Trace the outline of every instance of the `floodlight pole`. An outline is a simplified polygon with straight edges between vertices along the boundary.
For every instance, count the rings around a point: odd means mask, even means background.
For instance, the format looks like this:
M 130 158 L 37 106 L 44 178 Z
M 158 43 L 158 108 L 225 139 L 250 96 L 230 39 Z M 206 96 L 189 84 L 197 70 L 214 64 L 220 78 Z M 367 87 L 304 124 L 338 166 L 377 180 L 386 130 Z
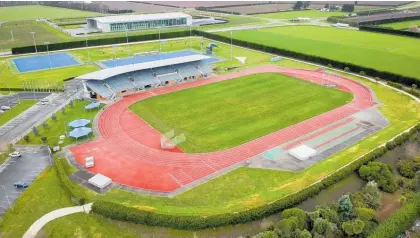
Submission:
M 37 50 L 36 41 L 35 40 L 35 36 L 36 32 L 30 32 L 32 35 L 33 40 L 36 53 L 38 53 Z
M 47 52 L 49 59 L 50 67 L 50 71 L 52 68 L 52 64 L 49 52 L 49 47 L 48 49 L 49 42 L 44 42 L 44 44 L 45 44 L 47 48 Z
M 162 48 L 161 44 L 162 46 L 161 41 L 160 28 L 158 30 L 159 34 L 158 32 L 159 38 L 159 52 L 163 51 L 160 49 Z
M 125 27 L 126 39 L 128 50 L 128 54 L 130 57 L 130 49 L 128 35 L 128 27 L 126 24 Z
M 85 31 L 85 33 L 86 47 L 88 51 L 88 61 L 91 62 L 90 53 L 90 51 L 88 45 L 88 35 Z
M 12 209 L 11 204 L 7 194 L 7 192 L 4 186 L 2 185 L 0 185 L 3 189 L 5 193 L 5 195 L 9 205 L 9 209 L 10 207 L 13 211 L 13 207 Z
M 232 31 L 230 31 L 231 41 L 231 61 L 233 58 L 233 53 L 232 40 Z
M 190 25 L 190 49 L 192 49 L 192 28 Z
M 114 51 L 114 61 L 116 58 L 116 47 L 117 47 L 114 43 L 113 47 Z

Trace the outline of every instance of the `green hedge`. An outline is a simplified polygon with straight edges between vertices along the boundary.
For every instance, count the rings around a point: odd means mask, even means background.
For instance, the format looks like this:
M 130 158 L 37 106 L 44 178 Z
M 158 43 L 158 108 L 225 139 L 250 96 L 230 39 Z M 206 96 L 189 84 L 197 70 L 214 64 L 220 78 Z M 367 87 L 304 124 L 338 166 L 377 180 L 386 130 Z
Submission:
M 317 194 L 322 190 L 350 175 L 362 165 L 379 157 L 385 154 L 389 150 L 386 148 L 393 148 L 407 140 L 413 135 L 420 131 L 420 123 L 416 127 L 396 138 L 394 142 L 378 148 L 325 178 L 318 183 L 312 185 L 291 195 L 269 203 L 262 206 L 239 212 L 205 216 L 195 215 L 172 215 L 146 211 L 109 201 L 98 201 L 93 204 L 92 211 L 107 217 L 117 220 L 144 224 L 148 225 L 170 227 L 180 229 L 199 229 L 243 223 L 262 218 L 272 214 L 294 206 Z
M 54 164 L 61 182 L 62 182 L 64 188 L 71 198 L 76 199 L 78 204 L 84 204 L 86 200 L 86 198 L 82 195 L 80 195 L 77 191 L 77 184 L 70 180 L 66 171 L 66 167 L 68 166 L 67 161 L 66 159 L 58 158 L 54 158 Z
M 420 33 L 416 32 L 407 31 L 403 30 L 397 30 L 390 28 L 381 27 L 375 26 L 361 26 L 360 25 L 359 30 L 366 31 L 383 33 L 388 34 L 404 36 L 412 37 L 416 38 L 420 38 Z
M 394 238 L 396 237 L 410 227 L 420 214 L 420 194 L 416 194 L 409 202 L 399 209 L 394 213 L 386 220 L 375 229 L 373 233 L 368 238 Z
M 48 49 L 51 51 L 61 50 L 65 49 L 78 48 L 86 47 L 86 43 L 85 39 L 81 40 L 49 44 Z M 93 39 L 88 39 L 88 46 L 94 46 L 109 45 L 116 44 L 127 43 L 127 38 L 124 36 L 120 37 L 109 38 Z M 159 33 L 152 33 L 154 34 L 136 35 L 132 36 L 128 36 L 128 42 L 138 42 L 142 41 L 155 40 L 159 38 Z M 190 31 L 182 30 L 184 31 L 164 32 L 160 34 L 160 38 L 163 39 L 182 37 L 190 36 Z M 12 53 L 15 54 L 34 53 L 36 48 L 32 45 L 28 46 L 18 47 L 12 48 Z M 38 52 L 46 52 L 47 50 L 46 45 L 37 45 Z
M 340 69 L 349 68 L 351 72 L 358 73 L 363 70 L 368 76 L 374 77 L 378 77 L 385 80 L 390 81 L 396 82 L 411 86 L 412 84 L 416 84 L 420 89 L 420 80 L 418 79 L 404 76 L 388 72 L 381 71 L 363 66 L 357 65 L 350 63 L 329 59 L 323 57 L 311 55 L 280 48 L 268 46 L 258 43 L 250 42 L 236 39 L 232 39 L 232 43 L 235 45 L 269 53 L 293 58 L 305 61 L 309 61 L 315 63 L 327 66 L 330 64 L 335 68 Z M 211 33 L 194 30 L 195 34 L 211 39 L 224 42 L 230 44 L 232 38 Z
M 419 97 L 420 99 L 420 91 L 418 90 L 412 89 L 414 88 L 409 88 L 405 87 L 401 84 L 393 82 L 387 82 L 387 85 L 391 86 L 404 91 L 416 97 Z

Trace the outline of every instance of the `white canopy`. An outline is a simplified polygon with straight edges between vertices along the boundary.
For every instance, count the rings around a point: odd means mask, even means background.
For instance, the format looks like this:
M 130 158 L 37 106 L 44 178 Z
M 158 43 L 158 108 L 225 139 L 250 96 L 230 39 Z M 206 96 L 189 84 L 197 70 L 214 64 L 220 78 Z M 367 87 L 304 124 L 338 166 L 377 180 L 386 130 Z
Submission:
M 289 154 L 297 159 L 302 160 L 306 160 L 313 156 L 317 154 L 317 151 L 306 145 L 302 144 L 288 151 Z
M 112 180 L 110 178 L 98 173 L 99 174 L 97 174 L 88 180 L 88 184 L 89 183 L 101 189 L 102 189 L 111 184 Z

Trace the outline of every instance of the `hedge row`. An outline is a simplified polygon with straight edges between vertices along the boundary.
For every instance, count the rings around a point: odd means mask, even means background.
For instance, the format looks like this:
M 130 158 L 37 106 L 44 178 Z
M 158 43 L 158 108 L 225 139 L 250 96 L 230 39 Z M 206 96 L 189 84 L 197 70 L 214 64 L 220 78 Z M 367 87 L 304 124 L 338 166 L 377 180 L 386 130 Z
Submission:
M 374 231 L 368 238 L 392 238 L 396 237 L 410 227 L 420 214 L 420 194 L 416 194 L 409 202 L 399 209 L 394 213 L 387 219 L 377 227 Z
M 250 42 L 237 39 L 232 39 L 232 43 L 235 45 L 269 53 L 284 56 L 290 57 L 304 61 L 308 61 L 327 66 L 330 65 L 335 68 L 342 69 L 348 67 L 351 72 L 358 73 L 364 71 L 366 75 L 373 77 L 378 77 L 385 80 L 390 81 L 396 82 L 411 86 L 412 84 L 416 84 L 420 87 L 420 80 L 415 78 L 400 75 L 388 72 L 381 71 L 363 66 L 353 64 L 325 58 L 323 57 L 311 55 L 280 48 L 268 46 L 258 43 Z M 195 30 L 195 34 L 211 39 L 224 42 L 230 44 L 232 38 L 224 36 Z
M 404 36 L 412 37 L 416 38 L 420 38 L 420 33 L 418 32 L 407 31 L 401 30 L 397 30 L 389 28 L 374 26 L 361 26 L 360 25 L 359 30 L 372 32 L 376 32 L 388 34 Z
M 397 12 L 396 10 L 386 9 L 377 9 L 375 10 L 367 10 L 365 11 L 357 12 L 357 16 L 367 16 L 379 14 L 388 13 Z
M 54 164 L 61 182 L 62 182 L 63 186 L 70 197 L 76 199 L 78 202 L 78 204 L 84 204 L 86 200 L 84 196 L 79 194 L 77 191 L 77 187 L 78 185 L 71 181 L 69 178 L 65 168 L 67 165 L 64 163 L 68 163 L 65 159 L 55 158 L 54 159 Z
M 26 90 L 25 88 L 8 88 L 0 87 L 0 91 L 23 91 L 32 92 L 34 91 L 41 92 L 45 90 L 52 90 L 53 88 L 31 88 Z M 64 89 L 62 88 L 55 89 L 55 87 L 54 89 L 55 91 L 64 92 Z
M 387 82 L 387 85 L 391 86 L 404 91 L 416 97 L 420 98 L 420 91 L 418 90 L 412 89 L 414 88 L 409 88 L 405 87 L 401 84 L 393 82 Z
M 48 49 L 51 51 L 61 50 L 65 49 L 78 48 L 86 47 L 86 40 L 85 39 L 81 40 L 49 44 Z M 127 39 L 124 35 L 121 37 L 106 38 L 96 39 L 88 39 L 88 46 L 96 46 L 117 44 L 126 43 Z M 138 42 L 142 41 L 155 40 L 159 38 L 159 33 L 152 33 L 154 34 L 136 35 L 132 36 L 128 36 L 128 41 L 131 42 Z M 185 31 L 164 32 L 160 34 L 160 38 L 163 39 L 182 37 L 190 36 L 190 31 L 184 30 Z M 18 47 L 12 48 L 12 53 L 15 54 L 34 53 L 36 48 L 32 45 L 33 46 L 28 46 Z M 38 52 L 46 52 L 47 50 L 46 45 L 37 45 Z
M 115 220 L 125 221 L 155 226 L 159 226 L 170 227 L 180 229 L 200 229 L 242 223 L 265 217 L 272 214 L 294 206 L 317 194 L 322 190 L 348 176 L 356 170 L 362 165 L 383 155 L 391 148 L 408 140 L 410 136 L 420 131 L 420 123 L 416 127 L 396 138 L 394 142 L 390 142 L 385 146 L 380 147 L 343 168 L 335 172 L 321 181 L 310 186 L 298 192 L 291 195 L 269 203 L 265 205 L 247 210 L 238 212 L 204 216 L 194 215 L 175 215 L 163 214 L 150 211 L 141 210 L 133 207 L 129 207 L 121 204 L 109 201 L 98 201 L 93 204 L 92 211 Z

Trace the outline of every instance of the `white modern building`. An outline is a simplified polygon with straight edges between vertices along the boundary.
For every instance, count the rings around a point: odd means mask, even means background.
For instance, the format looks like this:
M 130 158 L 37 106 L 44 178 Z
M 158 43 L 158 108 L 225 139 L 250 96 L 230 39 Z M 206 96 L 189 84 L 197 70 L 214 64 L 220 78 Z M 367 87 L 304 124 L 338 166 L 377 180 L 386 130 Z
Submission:
M 182 13 L 175 12 L 173 13 L 145 14 L 137 15 L 127 15 L 111 16 L 101 17 L 87 18 L 87 25 L 89 29 L 97 29 L 103 32 L 113 32 L 137 30 L 145 29 L 162 28 L 169 27 L 192 26 L 192 16 Z

